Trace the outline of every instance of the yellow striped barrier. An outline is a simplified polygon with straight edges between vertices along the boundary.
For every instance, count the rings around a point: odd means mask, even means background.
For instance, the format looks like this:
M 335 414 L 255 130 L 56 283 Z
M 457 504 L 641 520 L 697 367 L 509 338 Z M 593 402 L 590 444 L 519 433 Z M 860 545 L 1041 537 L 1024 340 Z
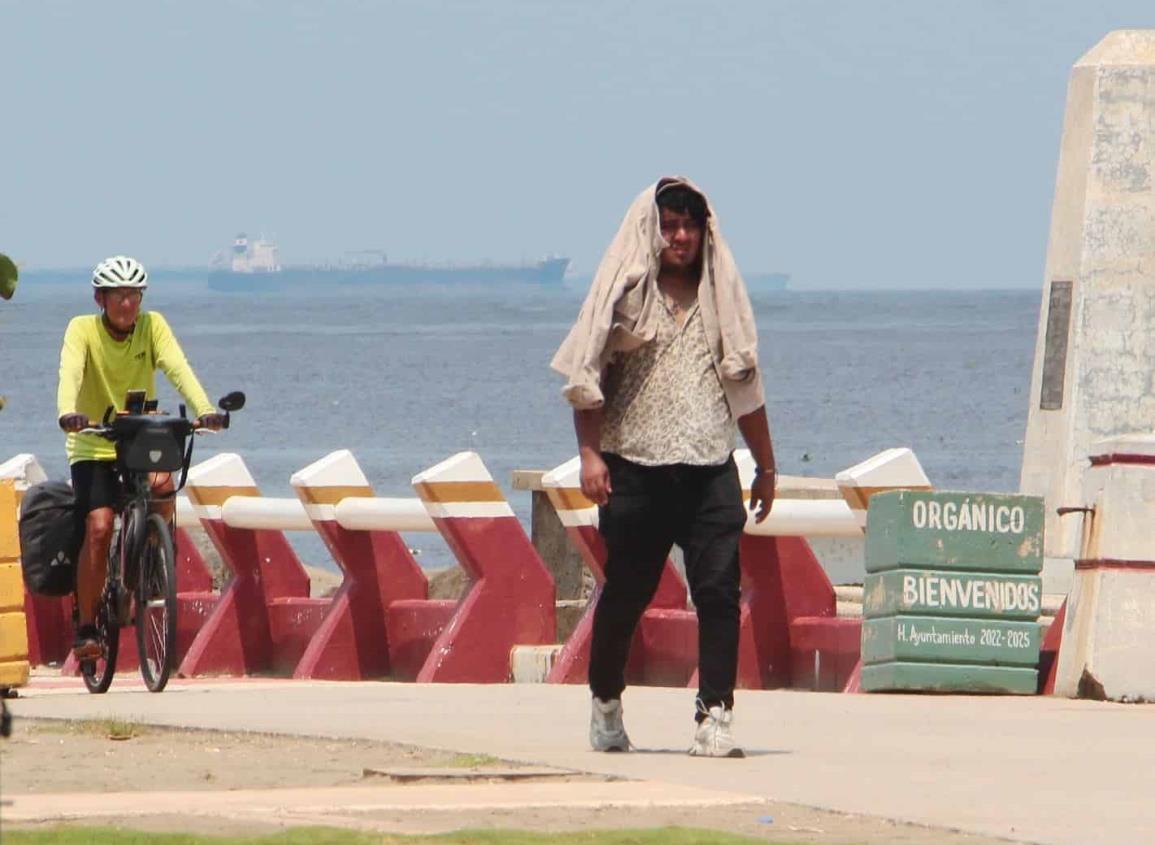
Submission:
M 22 686 L 28 682 L 29 670 L 27 624 L 24 611 L 24 592 L 19 557 L 19 543 L 17 525 L 17 498 L 14 480 L 0 478 L 0 688 Z

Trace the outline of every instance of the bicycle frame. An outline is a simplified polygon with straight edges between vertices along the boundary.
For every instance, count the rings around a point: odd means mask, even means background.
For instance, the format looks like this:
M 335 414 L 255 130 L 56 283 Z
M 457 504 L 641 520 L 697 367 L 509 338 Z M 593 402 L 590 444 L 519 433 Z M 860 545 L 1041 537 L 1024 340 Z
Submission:
M 138 561 L 144 538 L 145 526 L 152 500 L 151 481 L 148 473 L 125 472 L 123 478 L 126 487 L 125 500 L 117 508 L 116 515 L 120 522 L 110 549 L 104 592 L 110 606 L 117 609 L 118 624 L 122 627 L 131 624 L 131 594 L 136 585 L 133 579 L 126 577 L 130 572 L 130 568 Z

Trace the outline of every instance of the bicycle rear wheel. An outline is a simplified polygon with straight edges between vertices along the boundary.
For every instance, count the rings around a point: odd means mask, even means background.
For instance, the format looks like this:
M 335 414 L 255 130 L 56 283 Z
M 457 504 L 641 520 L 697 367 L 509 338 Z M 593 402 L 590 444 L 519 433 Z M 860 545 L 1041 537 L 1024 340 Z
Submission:
M 149 691 L 156 692 L 163 690 L 169 677 L 175 657 L 176 643 L 177 608 L 175 568 L 175 555 L 170 526 L 159 514 L 150 514 L 146 524 L 144 541 L 140 549 L 136 599 L 136 634 L 141 674 Z
M 105 594 L 100 603 L 96 617 L 95 624 L 103 651 L 103 657 L 80 661 L 80 669 L 86 687 L 90 693 L 99 694 L 105 693 L 109 688 L 115 673 L 118 655 L 120 630 L 116 622 L 114 614 L 110 613 L 110 598 Z

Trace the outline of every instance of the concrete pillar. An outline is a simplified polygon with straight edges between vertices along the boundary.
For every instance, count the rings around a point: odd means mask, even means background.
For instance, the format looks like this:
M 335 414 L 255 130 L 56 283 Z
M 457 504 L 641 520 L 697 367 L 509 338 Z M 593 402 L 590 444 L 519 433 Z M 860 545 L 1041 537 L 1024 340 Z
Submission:
M 531 491 L 532 500 L 531 523 L 531 542 L 555 579 L 558 600 L 576 600 L 586 598 L 589 591 L 585 584 L 583 561 L 579 552 L 567 538 L 566 531 L 540 481 L 547 471 L 541 470 L 514 470 L 512 478 L 513 489 Z
M 1155 530 L 1155 435 L 1127 435 L 1103 441 L 1095 446 L 1091 468 L 1086 477 L 1083 499 L 1091 509 L 1081 520 L 1074 514 L 1066 517 L 1082 527 L 1082 547 L 1076 565 L 1074 586 L 1065 613 L 1055 686 L 1056 695 L 1127 701 L 1155 701 Z
M 1056 508 L 1081 504 L 1083 479 L 1094 442 L 1129 432 L 1150 430 L 1155 418 L 1155 128 L 1155 30 L 1112 32 L 1074 65 L 1069 84 L 1046 264 L 1021 479 L 1021 492 L 1046 497 L 1046 557 L 1072 559 L 1078 555 L 1079 520 L 1057 518 Z

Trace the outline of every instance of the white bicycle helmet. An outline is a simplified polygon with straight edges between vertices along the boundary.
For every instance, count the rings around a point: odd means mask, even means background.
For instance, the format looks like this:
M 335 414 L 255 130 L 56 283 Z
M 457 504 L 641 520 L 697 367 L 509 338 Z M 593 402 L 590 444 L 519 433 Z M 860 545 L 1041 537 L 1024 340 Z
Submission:
M 92 284 L 94 288 L 102 289 L 109 288 L 137 288 L 142 289 L 147 287 L 148 276 L 143 266 L 136 260 L 130 257 L 119 255 L 105 259 L 97 265 L 93 272 Z

